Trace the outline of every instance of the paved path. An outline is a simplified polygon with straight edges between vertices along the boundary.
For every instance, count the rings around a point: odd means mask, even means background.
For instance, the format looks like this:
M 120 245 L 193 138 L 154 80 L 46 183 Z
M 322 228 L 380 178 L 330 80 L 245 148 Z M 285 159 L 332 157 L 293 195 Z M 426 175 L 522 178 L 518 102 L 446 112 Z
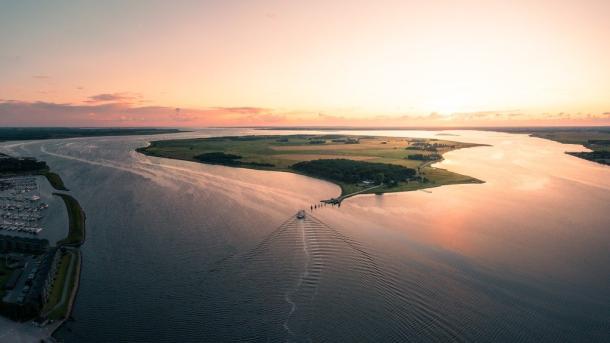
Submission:
M 339 204 L 345 199 L 358 194 L 383 186 L 380 184 L 375 186 L 365 189 L 355 192 L 345 195 L 327 200 L 322 200 L 321 202 L 333 204 Z
M 64 283 L 62 292 L 62 296 L 59 302 L 51 309 L 44 314 L 45 316 L 47 315 L 57 308 L 63 305 L 66 300 L 67 302 L 68 293 L 68 289 L 70 285 L 70 281 L 76 261 L 76 256 L 73 251 L 68 250 L 67 252 L 71 254 L 72 256 L 70 260 L 70 264 L 68 267 L 67 273 L 66 274 L 66 278 Z

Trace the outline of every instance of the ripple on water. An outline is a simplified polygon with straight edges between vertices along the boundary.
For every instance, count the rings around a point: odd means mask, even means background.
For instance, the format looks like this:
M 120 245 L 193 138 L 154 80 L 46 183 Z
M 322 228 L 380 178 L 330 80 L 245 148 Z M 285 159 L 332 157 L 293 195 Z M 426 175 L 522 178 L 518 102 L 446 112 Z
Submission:
M 397 275 L 380 267 L 376 262 L 376 257 L 358 242 L 330 227 L 310 214 L 303 220 L 292 218 L 281 225 L 247 253 L 220 261 L 210 274 L 225 284 L 227 296 L 209 300 L 217 316 L 205 325 L 217 329 L 204 339 L 214 340 L 329 341 L 394 341 L 415 340 L 460 341 L 462 336 L 459 330 L 452 326 L 426 304 L 421 295 L 407 293 L 403 285 L 399 287 Z M 383 325 L 390 320 L 392 325 Z

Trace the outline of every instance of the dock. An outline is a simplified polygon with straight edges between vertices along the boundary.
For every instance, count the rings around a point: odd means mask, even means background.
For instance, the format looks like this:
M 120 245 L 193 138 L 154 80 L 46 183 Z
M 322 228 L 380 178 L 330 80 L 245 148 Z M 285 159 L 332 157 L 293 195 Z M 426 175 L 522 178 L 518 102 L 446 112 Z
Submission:
M 383 184 L 379 184 L 379 185 L 374 186 L 355 192 L 337 197 L 338 198 L 333 198 L 325 200 L 321 200 L 322 203 L 330 204 L 335 205 L 340 205 L 343 200 L 350 197 L 360 194 L 379 187 L 383 186 Z

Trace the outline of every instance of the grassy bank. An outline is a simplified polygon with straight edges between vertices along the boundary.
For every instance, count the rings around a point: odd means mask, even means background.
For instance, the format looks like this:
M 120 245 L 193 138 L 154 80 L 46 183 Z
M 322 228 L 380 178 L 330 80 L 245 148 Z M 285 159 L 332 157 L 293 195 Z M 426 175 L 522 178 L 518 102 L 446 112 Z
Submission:
M 61 257 L 60 264 L 55 278 L 55 282 L 52 289 L 47 303 L 41 312 L 46 314 L 47 318 L 51 320 L 66 319 L 69 311 L 70 299 L 76 287 L 76 278 L 78 274 L 78 252 L 68 252 L 63 256 Z M 72 268 L 69 267 L 73 264 Z
M 71 254 L 67 254 L 62 256 L 59 264 L 57 273 L 55 277 L 55 281 L 52 289 L 50 293 L 48 301 L 45 306 L 41 312 L 46 314 L 49 319 L 58 319 L 59 311 L 53 309 L 60 303 L 62 296 L 64 287 L 66 282 L 68 278 L 68 271 L 72 256 Z
M 443 153 L 457 149 L 478 146 L 474 144 L 463 143 L 439 139 L 422 139 L 378 136 L 330 135 L 249 136 L 157 141 L 152 142 L 148 147 L 137 149 L 141 153 L 153 156 L 253 169 L 280 171 L 302 174 L 333 182 L 341 187 L 343 195 L 363 190 L 371 187 L 370 183 L 360 182 L 380 178 L 368 177 L 356 182 L 344 182 L 343 178 L 334 176 L 332 172 L 325 174 L 298 170 L 293 166 L 301 162 L 320 160 L 344 159 L 375 164 L 389 164 L 411 169 L 416 171 L 414 178 L 364 192 L 368 193 L 389 192 L 401 192 L 450 184 L 482 182 L 476 179 L 441 169 L 429 167 L 431 160 L 440 160 Z M 338 170 L 337 174 L 344 173 Z
M 47 178 L 47 179 L 54 189 L 64 191 L 68 191 L 68 190 L 63 182 L 63 181 L 59 175 L 53 172 L 48 171 L 42 174 Z
M 68 211 L 69 221 L 69 232 L 66 238 L 57 242 L 57 246 L 64 245 L 80 246 L 84 243 L 85 235 L 85 214 L 77 200 L 68 194 L 58 193 L 52 193 L 55 195 L 59 196 L 63 199 Z

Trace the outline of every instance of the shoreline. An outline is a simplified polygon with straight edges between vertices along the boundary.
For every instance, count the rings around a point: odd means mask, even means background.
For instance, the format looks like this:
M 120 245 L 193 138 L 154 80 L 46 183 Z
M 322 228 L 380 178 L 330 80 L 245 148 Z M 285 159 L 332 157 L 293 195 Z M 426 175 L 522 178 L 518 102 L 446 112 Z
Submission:
M 57 342 L 53 335 L 66 323 L 71 316 L 78 292 L 80 286 L 80 282 L 82 266 L 82 253 L 78 250 L 74 253 L 76 253 L 76 263 L 74 279 L 73 290 L 70 295 L 68 301 L 67 310 L 65 314 L 64 318 L 53 323 L 53 328 L 49 332 L 49 337 L 46 339 L 52 340 L 52 342 Z
M 351 193 L 346 193 L 345 185 L 333 180 L 303 173 L 293 170 L 281 170 L 262 167 L 250 166 L 231 165 L 218 163 L 213 163 L 197 161 L 192 159 L 162 156 L 148 153 L 144 151 L 140 151 L 136 149 L 137 152 L 149 157 L 163 158 L 190 162 L 207 165 L 218 166 L 242 169 L 246 169 L 262 171 L 279 172 L 295 174 L 331 183 L 341 189 L 340 198 L 346 195 L 351 195 L 346 198 L 352 197 Z M 408 192 L 450 185 L 469 184 L 483 184 L 485 181 L 465 175 L 459 174 L 471 180 L 452 183 L 445 183 L 441 184 L 429 183 L 424 187 L 402 188 L 399 185 L 393 188 L 382 188 L 385 190 L 380 193 L 397 193 Z M 448 169 L 425 166 L 424 169 L 428 169 L 448 171 Z M 376 194 L 376 192 L 359 192 L 355 195 Z M 443 161 L 443 159 L 436 161 L 432 161 L 432 164 Z
M 79 202 L 75 198 L 68 194 L 62 193 L 52 193 L 62 198 L 66 207 L 68 213 L 69 223 L 69 232 L 66 238 L 57 242 L 57 247 L 61 249 L 64 248 L 68 250 L 73 254 L 72 259 L 72 263 L 76 263 L 73 273 L 66 275 L 66 280 L 62 286 L 66 289 L 71 291 L 68 296 L 66 308 L 60 319 L 53 323 L 53 327 L 49 337 L 54 340 L 53 336 L 66 322 L 70 317 L 72 313 L 74 304 L 79 290 L 82 267 L 82 254 L 80 248 L 86 239 L 86 215 Z M 66 284 L 66 282 L 72 282 L 72 284 Z

